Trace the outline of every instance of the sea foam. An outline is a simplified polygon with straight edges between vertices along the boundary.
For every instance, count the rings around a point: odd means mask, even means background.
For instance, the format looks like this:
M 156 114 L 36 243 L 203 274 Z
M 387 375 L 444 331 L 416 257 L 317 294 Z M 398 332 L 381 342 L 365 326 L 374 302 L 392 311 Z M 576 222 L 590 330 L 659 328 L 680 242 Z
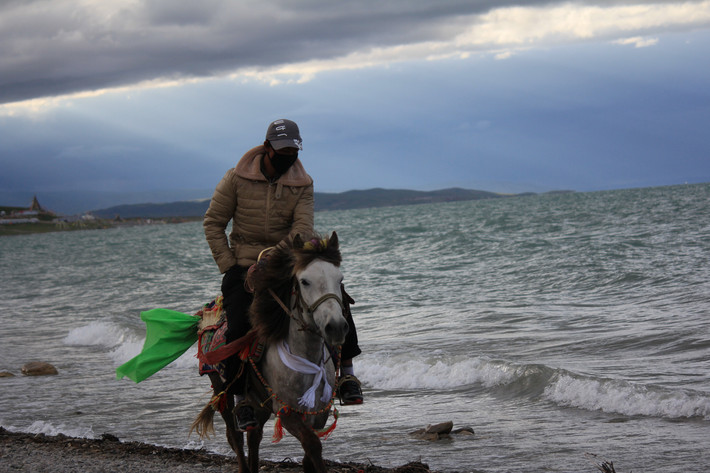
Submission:
M 710 398 L 707 394 L 678 390 L 671 390 L 658 387 L 633 384 L 622 380 L 583 378 L 565 374 L 545 389 L 544 395 L 547 399 L 560 405 L 632 416 L 638 415 L 668 418 L 679 418 L 702 417 L 706 420 L 710 420 Z
M 71 437 L 92 439 L 97 438 L 91 427 L 87 428 L 70 428 L 63 424 L 55 425 L 46 421 L 40 420 L 34 422 L 26 428 L 20 429 L 9 427 L 8 430 L 13 431 L 20 431 L 35 434 L 44 434 L 50 436 L 55 436 L 61 434 L 63 434 Z
M 116 346 L 122 343 L 128 334 L 128 330 L 110 322 L 100 322 L 96 321 L 84 326 L 72 329 L 64 339 L 64 343 L 71 346 L 101 346 L 111 348 Z
M 431 358 L 413 358 L 409 355 L 388 355 L 381 354 L 364 356 L 356 361 L 356 369 L 358 377 L 368 385 L 383 389 L 427 389 L 450 388 L 475 384 L 480 384 L 489 387 L 510 383 L 518 377 L 517 369 L 510 364 L 494 361 L 480 357 L 459 359 Z

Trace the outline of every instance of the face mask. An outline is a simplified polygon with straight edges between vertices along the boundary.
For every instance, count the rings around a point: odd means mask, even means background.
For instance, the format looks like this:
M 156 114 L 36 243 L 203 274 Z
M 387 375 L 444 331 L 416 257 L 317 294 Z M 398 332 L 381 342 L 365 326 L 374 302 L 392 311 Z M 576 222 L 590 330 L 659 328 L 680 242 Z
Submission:
M 284 174 L 295 162 L 298 156 L 297 153 L 293 155 L 280 154 L 276 151 L 271 159 L 271 163 L 275 170 L 279 174 Z

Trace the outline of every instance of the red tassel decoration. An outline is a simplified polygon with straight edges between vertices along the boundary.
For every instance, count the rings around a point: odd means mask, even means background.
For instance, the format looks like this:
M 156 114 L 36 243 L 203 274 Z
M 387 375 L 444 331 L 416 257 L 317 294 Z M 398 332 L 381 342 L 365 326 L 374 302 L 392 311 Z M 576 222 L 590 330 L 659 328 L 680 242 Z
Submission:
M 276 416 L 276 420 L 274 426 L 274 433 L 272 437 L 272 443 L 277 443 L 283 438 L 284 434 L 283 428 L 281 420 L 281 414 L 288 414 L 289 410 L 288 406 L 283 406 L 279 411 Z
M 337 421 L 339 416 L 338 410 L 334 407 L 333 412 L 334 421 L 329 428 L 320 430 L 316 432 L 319 438 L 326 440 L 335 429 L 337 425 Z

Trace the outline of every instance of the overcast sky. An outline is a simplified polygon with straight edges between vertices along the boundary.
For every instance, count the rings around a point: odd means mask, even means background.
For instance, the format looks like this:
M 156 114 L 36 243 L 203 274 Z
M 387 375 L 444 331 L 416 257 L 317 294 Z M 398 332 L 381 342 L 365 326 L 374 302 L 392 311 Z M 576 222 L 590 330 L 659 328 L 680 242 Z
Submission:
M 383 0 L 361 1 L 315 0 L 294 1 L 168 0 L 4 0 L 0 2 L 0 194 L 77 190 L 127 193 L 185 189 L 210 190 L 247 149 L 262 143 L 269 121 L 282 117 L 299 123 L 305 146 L 300 156 L 320 193 L 377 187 L 430 190 L 454 187 L 509 192 L 567 189 L 582 191 L 710 182 L 710 1 L 527 1 Z

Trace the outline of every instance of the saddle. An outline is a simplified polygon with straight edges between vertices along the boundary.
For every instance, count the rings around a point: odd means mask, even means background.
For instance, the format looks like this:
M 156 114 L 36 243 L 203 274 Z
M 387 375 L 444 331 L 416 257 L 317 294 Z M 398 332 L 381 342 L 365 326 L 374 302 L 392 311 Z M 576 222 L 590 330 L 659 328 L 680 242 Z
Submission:
M 225 360 L 231 356 L 237 354 L 243 362 L 250 357 L 256 361 L 260 360 L 264 347 L 251 332 L 243 337 L 228 344 L 226 340 L 226 335 L 228 328 L 228 322 L 222 304 L 223 297 L 219 296 L 203 306 L 195 315 L 202 317 L 198 327 L 198 352 L 197 356 L 200 361 L 199 368 L 199 375 L 218 372 L 223 381 L 227 381 Z

